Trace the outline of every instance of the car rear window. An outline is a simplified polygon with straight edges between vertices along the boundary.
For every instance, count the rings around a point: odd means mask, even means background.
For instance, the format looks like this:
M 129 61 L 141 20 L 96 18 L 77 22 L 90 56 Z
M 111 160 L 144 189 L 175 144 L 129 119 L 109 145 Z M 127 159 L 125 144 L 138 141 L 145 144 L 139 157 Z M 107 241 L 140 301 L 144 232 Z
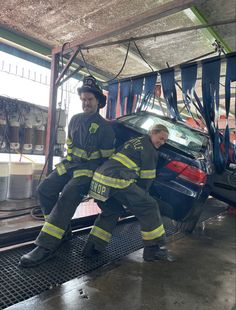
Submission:
M 184 124 L 170 120 L 161 118 L 155 115 L 151 114 L 141 114 L 124 116 L 118 119 L 118 121 L 124 123 L 130 127 L 135 129 L 141 133 L 147 133 L 151 129 L 154 124 L 161 124 L 167 127 L 169 131 L 169 137 L 167 143 L 177 148 L 187 152 L 196 153 L 204 152 L 208 144 L 208 140 L 207 136 L 197 131 L 192 129 Z

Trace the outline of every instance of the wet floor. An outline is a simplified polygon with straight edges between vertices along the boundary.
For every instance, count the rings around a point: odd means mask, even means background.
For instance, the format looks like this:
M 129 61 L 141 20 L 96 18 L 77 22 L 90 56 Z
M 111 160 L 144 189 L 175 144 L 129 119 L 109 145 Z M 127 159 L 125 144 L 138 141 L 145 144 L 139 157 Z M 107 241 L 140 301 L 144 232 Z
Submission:
M 157 262 L 147 263 L 142 260 L 142 250 L 135 252 L 119 261 L 106 266 L 82 278 L 72 280 L 55 289 L 48 291 L 16 305 L 6 308 L 13 310 L 40 310 L 63 309 L 75 310 L 80 309 L 85 310 L 127 310 L 155 310 L 159 309 L 166 310 L 236 310 L 235 286 L 236 280 L 236 216 L 231 214 L 225 214 L 200 224 L 193 234 L 170 243 L 169 248 L 176 253 L 177 261 L 173 263 Z

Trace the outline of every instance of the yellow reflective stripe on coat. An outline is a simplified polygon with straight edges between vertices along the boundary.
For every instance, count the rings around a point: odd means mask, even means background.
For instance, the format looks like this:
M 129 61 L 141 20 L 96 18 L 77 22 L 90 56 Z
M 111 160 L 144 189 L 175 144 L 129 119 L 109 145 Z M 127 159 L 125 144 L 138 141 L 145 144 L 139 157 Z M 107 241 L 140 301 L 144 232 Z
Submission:
M 67 171 L 64 164 L 62 163 L 60 163 L 56 165 L 55 164 L 57 172 L 59 176 L 60 176 L 66 173 Z
M 89 160 L 101 158 L 101 155 L 99 151 L 95 151 L 97 152 L 92 152 L 89 157 L 86 158 Z
M 72 161 L 72 157 L 68 155 L 67 154 L 66 158 L 68 161 Z
M 135 162 L 133 162 L 130 158 L 125 155 L 121 153 L 118 153 L 114 154 L 111 158 L 117 161 L 118 161 L 128 168 L 131 169 L 133 169 L 137 171 L 137 173 L 140 169 Z
M 108 232 L 104 230 L 97 226 L 94 226 L 91 231 L 90 234 L 96 236 L 98 238 L 103 240 L 104 241 L 109 242 L 111 238 L 112 235 Z
M 71 148 L 68 148 L 67 154 L 70 155 L 74 154 L 73 155 L 78 157 L 81 158 L 85 159 L 90 160 L 101 158 L 101 155 L 99 151 L 92 152 L 88 157 L 88 155 L 86 151 L 82 149 L 75 147 Z
M 44 227 L 43 225 L 42 231 L 58 239 L 62 239 L 63 236 L 65 232 L 66 231 L 50 223 L 46 222 L 45 221 Z
M 92 177 L 93 175 L 93 171 L 91 170 L 82 169 L 78 170 L 75 170 L 73 173 L 73 178 L 79 177 L 82 176 Z
M 159 227 L 151 231 L 147 232 L 141 231 L 142 239 L 145 240 L 152 240 L 162 236 L 164 234 L 165 234 L 164 226 L 162 225 L 159 226 Z
M 112 149 L 101 149 L 100 151 L 103 158 L 108 158 L 109 157 L 114 153 L 115 149 L 114 148 Z
M 152 179 L 156 177 L 156 169 L 152 169 L 154 170 L 140 170 L 140 178 L 148 179 Z
M 68 146 L 72 144 L 72 140 L 69 138 L 67 138 L 66 141 L 66 143 Z
M 102 201 L 107 201 L 105 200 L 109 199 L 91 190 L 89 192 L 89 197 Z
M 78 157 L 85 158 L 86 160 L 87 156 L 87 152 L 85 150 L 77 148 L 78 147 L 73 147 L 72 149 L 68 149 L 68 154 L 72 154 Z
M 68 148 L 67 152 L 67 156 L 69 156 L 73 155 L 78 157 L 81 158 L 85 159 L 90 160 L 101 158 L 107 158 L 111 156 L 114 152 L 115 149 L 103 149 L 93 152 L 88 156 L 87 152 L 85 150 L 75 147 L 71 148 Z
M 114 178 L 103 175 L 97 172 L 95 172 L 93 178 L 93 180 L 100 183 L 110 187 L 116 188 L 120 188 L 120 189 L 128 187 L 131 184 L 135 182 L 135 180 L 133 179 L 127 180 Z

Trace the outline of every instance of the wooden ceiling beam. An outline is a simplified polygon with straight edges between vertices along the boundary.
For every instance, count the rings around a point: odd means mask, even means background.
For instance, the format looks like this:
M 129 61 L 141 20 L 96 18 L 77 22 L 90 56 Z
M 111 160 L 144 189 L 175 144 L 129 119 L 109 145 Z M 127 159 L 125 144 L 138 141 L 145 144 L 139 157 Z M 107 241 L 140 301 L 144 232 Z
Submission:
M 202 0 L 172 0 L 171 2 L 165 3 L 147 11 L 139 15 L 127 18 L 121 21 L 115 23 L 102 31 L 98 31 L 96 32 L 90 33 L 84 37 L 73 41 L 64 45 L 63 48 L 63 53 L 68 53 L 68 50 L 73 49 L 81 45 L 94 44 L 102 40 L 107 39 L 111 37 L 144 25 L 156 20 L 176 13 L 193 6 L 200 2 Z M 56 47 L 51 51 L 55 54 L 61 52 L 62 47 Z

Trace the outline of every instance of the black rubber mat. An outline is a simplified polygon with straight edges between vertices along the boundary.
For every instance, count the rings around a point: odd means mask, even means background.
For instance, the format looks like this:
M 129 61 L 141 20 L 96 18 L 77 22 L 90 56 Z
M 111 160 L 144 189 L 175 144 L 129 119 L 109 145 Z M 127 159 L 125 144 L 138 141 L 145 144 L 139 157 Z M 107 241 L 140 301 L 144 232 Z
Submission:
M 4 309 L 19 302 L 27 299 L 68 281 L 81 276 L 109 262 L 117 260 L 143 247 L 139 227 L 137 221 L 127 223 L 123 223 L 117 226 L 111 241 L 105 253 L 91 259 L 86 259 L 81 256 L 81 250 L 87 238 L 87 233 L 79 232 L 71 241 L 66 243 L 57 251 L 55 259 L 45 263 L 37 267 L 28 269 L 18 268 L 18 261 L 21 256 L 33 249 L 33 245 L 26 246 L 10 250 L 0 253 L 0 309 Z M 226 210 L 224 207 L 215 207 L 209 206 L 204 212 L 201 218 L 201 222 L 216 215 Z M 175 238 L 179 238 L 183 235 L 177 232 L 175 227 L 169 221 L 165 225 L 167 236 L 171 235 Z

